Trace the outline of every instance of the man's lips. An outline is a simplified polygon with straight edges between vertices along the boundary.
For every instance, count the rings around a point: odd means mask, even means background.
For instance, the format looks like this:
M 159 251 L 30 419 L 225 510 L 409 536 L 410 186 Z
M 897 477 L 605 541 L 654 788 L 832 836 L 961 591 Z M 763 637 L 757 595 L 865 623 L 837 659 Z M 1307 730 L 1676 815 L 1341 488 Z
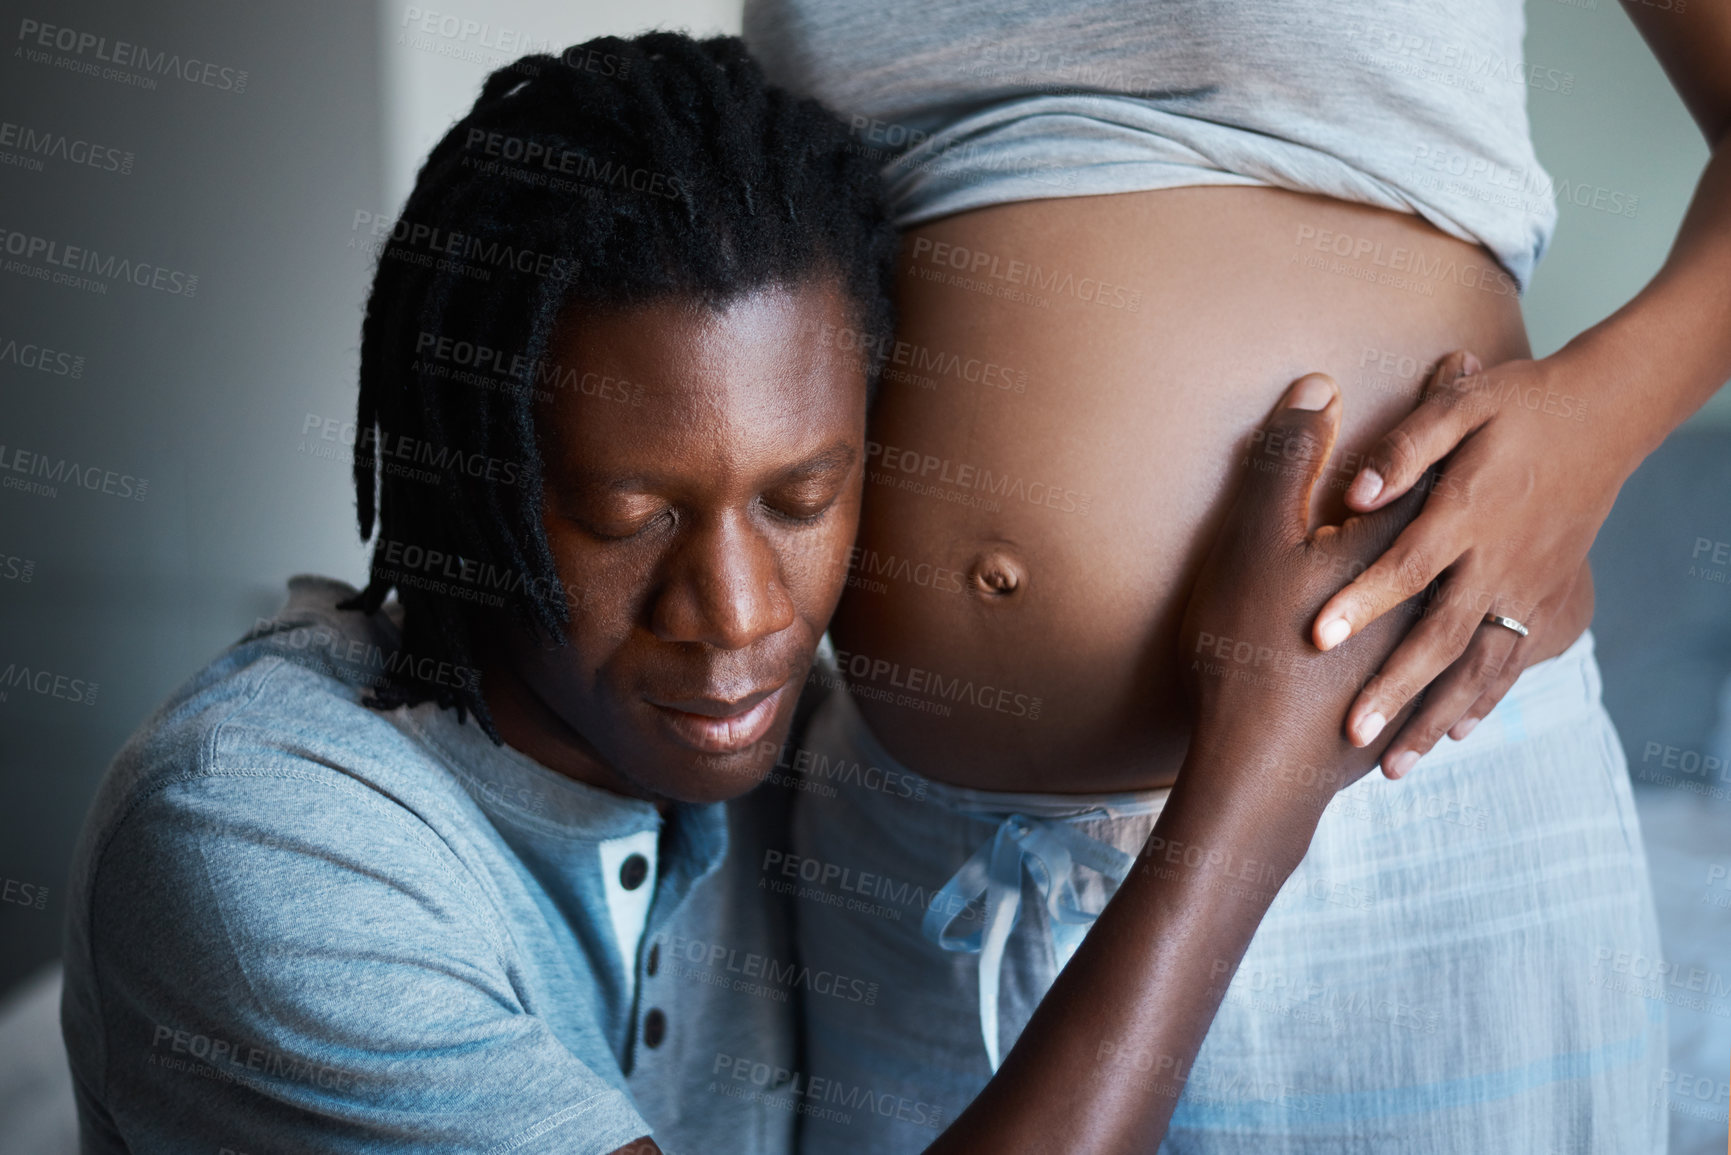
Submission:
M 784 682 L 778 686 L 756 692 L 731 702 L 700 698 L 662 702 L 646 699 L 655 709 L 672 735 L 682 743 L 705 753 L 730 753 L 745 749 L 761 739 L 774 723 L 789 683 Z

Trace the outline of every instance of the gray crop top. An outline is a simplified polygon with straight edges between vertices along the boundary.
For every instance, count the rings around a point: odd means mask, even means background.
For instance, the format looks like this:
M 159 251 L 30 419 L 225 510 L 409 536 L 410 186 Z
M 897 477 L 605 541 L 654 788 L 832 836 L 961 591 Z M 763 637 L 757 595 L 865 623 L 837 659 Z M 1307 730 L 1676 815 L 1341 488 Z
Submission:
M 966 210 L 1010 201 L 1214 184 L 1275 186 L 1415 213 L 1453 236 L 1485 246 L 1525 289 L 1555 226 L 1553 184 L 1534 156 L 1526 112 L 1527 89 L 1571 92 L 1574 75 L 1524 62 L 1521 0 L 1090 0 L 746 0 L 744 36 L 773 81 L 819 99 L 851 121 L 862 145 L 882 156 L 895 217 L 903 226 Z

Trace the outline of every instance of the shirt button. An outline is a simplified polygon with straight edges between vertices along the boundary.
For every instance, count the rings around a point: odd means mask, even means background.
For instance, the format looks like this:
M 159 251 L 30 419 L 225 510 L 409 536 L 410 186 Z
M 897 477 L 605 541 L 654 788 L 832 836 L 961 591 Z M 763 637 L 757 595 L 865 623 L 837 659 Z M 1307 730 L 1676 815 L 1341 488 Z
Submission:
M 641 886 L 647 877 L 649 868 L 648 860 L 641 854 L 633 853 L 622 862 L 620 870 L 620 884 L 628 891 L 634 890 Z
M 645 1045 L 652 1049 L 658 1047 L 664 1039 L 666 1034 L 666 1018 L 663 1012 L 658 1008 L 652 1008 L 645 1015 L 643 1025 L 643 1038 Z
M 652 977 L 657 973 L 659 958 L 659 944 L 652 944 L 646 963 L 646 974 Z

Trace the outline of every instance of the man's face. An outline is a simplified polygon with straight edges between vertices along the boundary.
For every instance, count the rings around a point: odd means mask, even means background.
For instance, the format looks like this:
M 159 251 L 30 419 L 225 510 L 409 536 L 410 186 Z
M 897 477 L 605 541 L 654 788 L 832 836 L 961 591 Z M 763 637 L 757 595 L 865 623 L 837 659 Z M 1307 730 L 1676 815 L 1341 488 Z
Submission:
M 538 647 L 514 631 L 504 644 L 515 678 L 538 701 L 533 708 L 598 765 L 582 776 L 624 792 L 697 803 L 734 797 L 762 781 L 787 730 L 813 652 L 843 589 L 862 486 L 866 388 L 860 358 L 815 335 L 847 328 L 852 312 L 839 286 L 823 279 L 799 287 L 762 289 L 716 310 L 673 299 L 613 312 L 573 312 L 557 333 L 550 359 L 560 368 L 534 418 L 544 463 L 543 524 L 571 610 L 565 647 Z

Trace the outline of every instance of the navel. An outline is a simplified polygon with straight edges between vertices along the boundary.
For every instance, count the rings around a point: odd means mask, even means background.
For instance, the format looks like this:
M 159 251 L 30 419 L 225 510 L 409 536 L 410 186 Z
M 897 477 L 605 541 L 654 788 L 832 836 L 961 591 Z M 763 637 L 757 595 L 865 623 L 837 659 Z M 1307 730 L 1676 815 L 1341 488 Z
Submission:
M 1022 591 L 1027 581 L 1027 569 L 1015 550 L 998 543 L 978 552 L 968 567 L 969 591 L 978 597 L 995 600 L 1012 597 Z

